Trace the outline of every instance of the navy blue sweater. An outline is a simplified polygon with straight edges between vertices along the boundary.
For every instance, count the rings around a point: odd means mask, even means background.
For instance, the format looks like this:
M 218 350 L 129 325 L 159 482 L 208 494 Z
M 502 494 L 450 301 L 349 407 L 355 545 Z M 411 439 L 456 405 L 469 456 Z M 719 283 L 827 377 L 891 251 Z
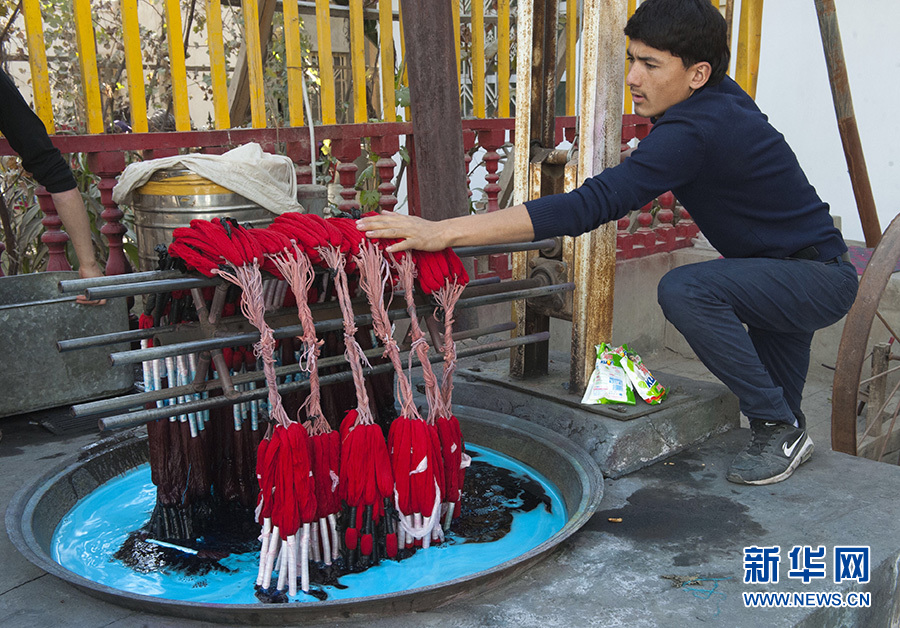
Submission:
M 0 69 L 0 130 L 11 146 L 21 157 L 23 168 L 51 193 L 63 192 L 76 187 L 76 182 L 70 168 L 50 139 L 42 122 L 28 105 L 10 77 Z
M 537 239 L 561 235 L 580 235 L 645 205 L 660 194 L 671 189 L 713 246 L 726 258 L 753 257 L 784 258 L 810 246 L 815 246 L 822 262 L 840 255 L 847 250 L 839 231 L 834 227 L 827 204 L 823 202 L 807 179 L 790 147 L 752 100 L 733 80 L 727 77 L 719 85 L 702 88 L 686 100 L 669 108 L 655 123 L 651 131 L 626 161 L 589 179 L 573 192 L 544 197 L 526 203 Z

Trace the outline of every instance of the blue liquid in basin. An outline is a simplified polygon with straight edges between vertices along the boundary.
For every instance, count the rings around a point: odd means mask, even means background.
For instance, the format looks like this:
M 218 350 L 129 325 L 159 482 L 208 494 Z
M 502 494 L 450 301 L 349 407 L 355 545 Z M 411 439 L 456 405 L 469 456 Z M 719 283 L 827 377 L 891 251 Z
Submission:
M 147 522 L 156 503 L 156 487 L 151 483 L 149 463 L 104 484 L 78 503 L 60 522 L 54 534 L 51 549 L 53 559 L 68 570 L 88 579 L 123 591 L 175 600 L 219 604 L 251 604 L 259 602 L 253 594 L 259 559 L 258 551 L 229 555 L 218 562 L 229 571 L 211 571 L 202 575 L 190 575 L 170 568 L 140 574 L 113 557 L 129 535 Z M 514 476 L 524 477 L 540 483 L 550 507 L 542 504 L 526 512 L 516 509 L 523 504 L 521 499 L 512 499 L 498 507 L 510 509 L 513 517 L 509 532 L 492 542 L 473 542 L 450 532 L 445 543 L 421 551 L 401 561 L 385 560 L 361 573 L 349 573 L 340 577 L 341 587 L 323 586 L 329 601 L 395 593 L 415 588 L 435 585 L 492 568 L 534 548 L 562 529 L 567 520 L 564 503 L 557 489 L 545 478 L 532 469 L 509 457 L 486 448 L 467 444 L 466 448 L 479 463 L 510 470 Z M 291 602 L 317 603 L 314 597 L 299 593 Z

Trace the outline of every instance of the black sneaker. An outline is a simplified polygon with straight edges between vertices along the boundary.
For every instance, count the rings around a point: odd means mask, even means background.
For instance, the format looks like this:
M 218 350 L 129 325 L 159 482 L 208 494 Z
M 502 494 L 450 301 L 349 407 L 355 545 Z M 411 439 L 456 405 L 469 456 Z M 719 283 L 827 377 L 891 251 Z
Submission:
M 727 480 L 735 483 L 757 485 L 765 485 L 779 482 L 788 478 L 798 466 L 810 458 L 814 450 L 814 446 L 804 427 L 795 427 L 786 423 L 755 420 L 751 422 L 752 439 L 747 448 L 735 458 L 726 475 Z

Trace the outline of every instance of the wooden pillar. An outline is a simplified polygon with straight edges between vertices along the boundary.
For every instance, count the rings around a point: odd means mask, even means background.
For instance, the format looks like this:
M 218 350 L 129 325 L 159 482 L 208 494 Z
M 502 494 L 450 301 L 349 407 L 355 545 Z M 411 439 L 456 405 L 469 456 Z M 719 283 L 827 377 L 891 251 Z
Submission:
M 853 190 L 867 247 L 876 247 L 880 241 L 882 233 L 872 191 L 853 107 L 848 76 L 846 68 L 837 17 L 833 0 L 816 0 L 817 13 L 838 125 Z
M 627 0 L 585 0 L 582 40 L 583 46 L 581 121 L 579 163 L 579 180 L 583 179 L 620 163 L 621 130 L 624 86 L 621 78 L 625 60 L 625 51 L 623 30 L 627 13 Z M 611 341 L 616 243 L 616 223 L 607 224 L 576 239 L 574 249 L 574 278 L 577 288 L 574 295 L 570 391 L 583 391 L 592 371 L 595 355 L 594 346 L 603 341 Z
M 465 215 L 468 210 L 464 163 L 464 154 L 450 3 L 443 0 L 400 0 L 403 14 L 403 29 L 409 81 L 419 200 L 423 217 L 436 220 Z

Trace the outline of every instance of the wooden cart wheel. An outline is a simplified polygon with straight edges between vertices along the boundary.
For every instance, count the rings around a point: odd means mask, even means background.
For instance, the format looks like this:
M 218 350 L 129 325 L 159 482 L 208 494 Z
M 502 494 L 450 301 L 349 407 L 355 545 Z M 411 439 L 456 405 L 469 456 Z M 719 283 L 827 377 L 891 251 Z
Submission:
M 847 315 L 838 351 L 836 368 L 833 383 L 832 410 L 832 450 L 858 455 L 858 446 L 873 445 L 875 428 L 870 422 L 868 434 L 865 426 L 858 426 L 862 401 L 867 401 L 866 387 L 875 382 L 868 371 L 864 374 L 864 365 L 870 354 L 870 346 L 881 339 L 887 341 L 896 335 L 892 329 L 900 331 L 900 322 L 891 323 L 879 310 L 883 295 L 900 257 L 900 215 L 897 215 L 886 229 L 861 278 L 857 299 Z M 880 426 L 890 434 L 892 430 L 900 430 L 900 402 L 895 402 L 899 389 L 887 395 L 876 410 L 884 407 L 889 418 L 886 425 Z M 881 458 L 887 438 L 882 438 L 875 443 L 876 458 Z M 881 425 L 883 413 L 878 411 L 876 419 Z M 887 373 L 875 377 L 887 378 Z M 857 439 L 858 429 L 862 436 Z

